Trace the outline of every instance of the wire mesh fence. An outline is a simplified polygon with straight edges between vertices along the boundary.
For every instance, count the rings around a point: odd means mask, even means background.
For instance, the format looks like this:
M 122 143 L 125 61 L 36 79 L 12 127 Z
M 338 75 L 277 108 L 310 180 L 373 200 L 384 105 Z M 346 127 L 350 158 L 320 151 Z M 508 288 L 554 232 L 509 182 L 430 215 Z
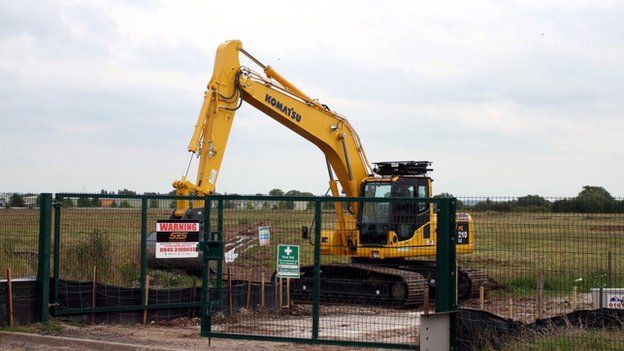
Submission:
M 224 252 L 222 304 L 215 314 L 212 331 L 218 333 L 304 338 L 309 337 L 312 324 L 312 310 L 307 306 L 295 307 L 299 296 L 290 289 L 295 279 L 277 277 L 275 273 L 277 252 L 279 243 L 299 247 L 299 259 L 302 265 L 313 264 L 313 249 L 310 243 L 301 238 L 301 227 L 313 223 L 314 211 L 307 203 L 300 201 L 283 201 L 266 198 L 259 199 L 228 199 L 221 202 L 222 209 L 215 211 L 218 218 L 220 212 L 223 221 L 213 221 L 216 230 L 221 226 L 224 243 Z
M 411 198 L 390 200 L 382 198 L 351 201 L 345 199 L 241 197 L 217 200 L 216 219 L 211 216 L 211 229 L 223 234 L 224 246 L 223 284 L 221 290 L 208 298 L 216 298 L 218 303 L 212 306 L 208 317 L 211 321 L 209 336 L 238 337 L 258 337 L 281 340 L 404 348 L 417 345 L 419 316 L 429 293 L 428 279 L 435 273 L 435 253 L 436 223 L 432 200 Z M 280 277 L 280 260 L 283 255 L 281 250 L 297 252 L 298 265 L 295 276 Z M 419 254 L 430 256 L 424 265 L 398 263 L 402 258 Z M 425 228 L 415 228 L 418 221 L 427 226 L 427 239 L 408 241 L 412 236 L 408 232 L 418 230 L 421 235 Z M 357 248 L 363 237 L 356 234 L 365 226 L 369 237 L 366 248 Z M 210 268 L 214 272 L 219 271 L 215 261 Z M 433 297 L 430 306 L 434 307 Z
M 403 246 L 399 243 L 408 237 L 407 232 L 417 228 L 400 228 L 406 224 L 415 225 L 419 212 L 416 208 L 420 205 L 428 208 L 428 203 L 404 202 L 360 202 L 324 203 L 321 224 L 322 255 L 320 261 L 321 269 L 319 338 L 323 340 L 334 340 L 395 345 L 417 345 L 420 316 L 423 312 L 425 295 L 430 296 L 427 275 L 405 264 L 398 270 L 397 259 L 392 257 L 409 256 L 416 253 L 417 246 L 426 243 L 411 243 Z M 358 205 L 362 213 L 360 217 L 339 218 L 335 210 L 336 205 L 347 214 Z M 404 238 L 388 236 L 389 229 L 401 236 L 402 229 L 406 232 Z M 434 294 L 427 298 L 429 307 L 434 308 Z M 336 240 L 332 235 L 342 232 L 343 241 Z M 435 264 L 435 256 L 421 257 L 430 260 Z M 359 250 L 353 248 L 358 245 L 367 245 Z M 432 240 L 430 254 L 435 254 Z M 375 248 L 386 245 L 385 249 Z M 429 230 L 435 232 L 435 226 Z
M 52 302 L 54 315 L 99 322 L 142 322 L 198 317 L 209 311 L 210 336 L 243 337 L 393 347 L 413 347 L 418 344 L 421 316 L 438 307 L 439 286 L 444 278 L 437 267 L 438 200 L 417 199 L 352 199 L 233 196 L 211 197 L 207 209 L 203 198 L 193 198 L 195 207 L 182 218 L 186 220 L 210 221 L 209 234 L 219 234 L 223 242 L 223 259 L 209 262 L 210 276 L 202 282 L 202 252 L 185 259 L 158 259 L 156 222 L 171 218 L 177 197 L 149 195 L 59 194 L 53 214 Z M 624 349 L 623 325 L 624 317 L 624 208 L 622 199 L 494 198 L 462 197 L 457 200 L 456 232 L 457 251 L 456 291 L 458 308 L 456 342 L 460 349 Z M 23 205 L 0 209 L 0 269 L 11 268 L 14 278 L 36 277 L 39 213 L 37 196 L 23 196 Z M 278 259 L 284 249 L 298 250 L 298 276 L 278 278 Z M 203 284 L 207 288 L 206 299 L 213 302 L 206 310 L 200 310 Z
M 70 194 L 58 194 L 55 209 L 53 295 L 54 314 L 58 316 L 71 316 L 75 319 L 106 322 L 126 322 L 171 320 L 180 317 L 196 317 L 199 304 L 200 279 L 184 270 L 173 271 L 149 266 L 149 253 L 154 253 L 154 235 L 150 233 L 155 230 L 157 220 L 170 218 L 172 198 L 149 198 L 145 196 L 98 194 L 92 195 Z
M 624 349 L 624 312 L 624 259 L 624 213 L 621 199 L 596 200 L 583 204 L 574 199 L 546 198 L 535 197 L 526 203 L 527 198 L 485 198 L 461 197 L 459 210 L 469 212 L 474 220 L 476 245 L 473 254 L 458 255 L 458 266 L 481 270 L 487 273 L 490 281 L 479 297 L 460 302 L 458 306 L 490 312 L 501 318 L 486 331 L 491 336 L 476 338 L 459 336 L 459 342 L 481 349 L 583 349 L 606 350 Z M 483 315 L 465 314 L 458 321 L 463 324 L 483 323 Z M 596 313 L 599 309 L 613 309 L 612 312 Z
M 7 269 L 10 269 L 13 278 L 30 278 L 34 279 L 37 273 L 37 267 L 39 227 L 38 195 L 13 193 L 0 195 L 0 279 L 6 279 Z

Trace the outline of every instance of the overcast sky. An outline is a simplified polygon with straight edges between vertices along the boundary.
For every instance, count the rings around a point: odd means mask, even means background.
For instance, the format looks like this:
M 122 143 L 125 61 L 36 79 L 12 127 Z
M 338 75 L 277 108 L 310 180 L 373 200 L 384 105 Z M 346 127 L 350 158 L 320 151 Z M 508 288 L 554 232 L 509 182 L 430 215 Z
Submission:
M 347 117 L 359 133 L 370 160 L 433 160 L 434 191 L 465 195 L 576 195 L 583 185 L 602 185 L 615 195 L 624 196 L 624 2 L 507 2 L 424 2 L 335 1 L 238 2 L 234 1 L 161 2 L 1 1 L 0 8 L 0 191 L 42 192 L 115 190 L 124 187 L 140 191 L 169 192 L 172 181 L 182 175 L 187 159 L 186 149 L 210 74 L 217 45 L 228 39 L 241 39 L 245 48 L 265 63 L 271 65 L 301 89 Z M 274 187 L 322 193 L 328 188 L 323 153 L 303 139 L 247 104 L 238 111 L 219 178 L 218 191 L 230 193 L 266 193 Z

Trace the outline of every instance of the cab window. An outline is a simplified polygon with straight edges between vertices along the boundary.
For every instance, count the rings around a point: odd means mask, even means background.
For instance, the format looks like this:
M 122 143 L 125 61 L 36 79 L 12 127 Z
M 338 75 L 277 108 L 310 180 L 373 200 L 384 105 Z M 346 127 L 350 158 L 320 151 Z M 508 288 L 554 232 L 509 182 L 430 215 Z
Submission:
M 423 198 L 427 198 L 427 187 L 424 185 L 419 185 L 418 188 L 418 196 L 416 197 Z M 423 202 L 419 202 L 418 205 L 418 211 L 421 212 L 425 212 L 427 209 L 427 203 Z

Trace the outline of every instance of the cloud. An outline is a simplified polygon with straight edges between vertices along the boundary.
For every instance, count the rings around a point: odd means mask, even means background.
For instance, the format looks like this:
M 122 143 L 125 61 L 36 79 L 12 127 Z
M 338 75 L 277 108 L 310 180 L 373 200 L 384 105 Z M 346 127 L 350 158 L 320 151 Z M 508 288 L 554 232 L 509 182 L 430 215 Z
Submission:
M 501 4 L 495 2 L 416 4 L 404 0 L 382 8 L 374 1 L 321 2 L 285 1 L 272 4 L 248 1 L 215 5 L 199 1 L 146 3 L 49 1 L 33 3 L 7 2 L 0 4 L 0 130 L 0 161 L 4 166 L 0 191 L 92 191 L 127 187 L 142 191 L 168 191 L 172 180 L 181 175 L 187 158 L 185 151 L 211 72 L 216 46 L 226 39 L 240 38 L 251 53 L 280 72 L 300 88 L 348 117 L 359 133 L 371 160 L 428 159 L 435 162 L 436 190 L 464 194 L 517 195 L 532 193 L 574 196 L 584 184 L 599 184 L 616 194 L 624 195 L 624 186 L 619 178 L 624 166 L 614 160 L 622 159 L 624 72 L 620 67 L 624 57 L 624 24 L 619 18 L 624 6 L 617 2 L 546 2 L 530 5 L 521 2 Z M 315 147 L 247 105 L 238 112 L 219 179 L 219 192 L 262 193 L 276 187 L 324 193 L 327 183 L 323 156 Z

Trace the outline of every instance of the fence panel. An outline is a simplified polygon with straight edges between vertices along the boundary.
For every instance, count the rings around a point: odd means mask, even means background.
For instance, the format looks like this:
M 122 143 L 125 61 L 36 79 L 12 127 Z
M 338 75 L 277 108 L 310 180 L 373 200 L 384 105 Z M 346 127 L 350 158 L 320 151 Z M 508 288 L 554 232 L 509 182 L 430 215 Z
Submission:
M 155 196 L 92 194 L 58 194 L 54 235 L 54 282 L 53 287 L 54 315 L 59 316 L 73 316 L 79 320 L 109 322 L 127 322 L 168 320 L 178 317 L 193 317 L 200 300 L 199 293 L 201 286 L 198 274 L 192 275 L 192 270 L 181 269 L 175 270 L 163 269 L 154 263 L 155 229 L 157 220 L 170 218 L 172 211 L 170 205 L 176 196 Z
M 410 289 L 391 279 L 403 274 L 408 281 L 412 275 L 422 280 L 418 273 L 395 271 L 390 263 L 386 266 L 380 265 L 385 262 L 373 257 L 373 246 L 382 242 L 387 243 L 387 237 L 377 233 L 377 228 L 371 228 L 367 237 L 371 238 L 366 244 L 371 246 L 368 257 L 350 259 L 349 256 L 324 254 L 320 257 L 321 270 L 319 331 L 318 338 L 327 341 L 339 341 L 346 344 L 380 346 L 397 348 L 412 347 L 418 344 L 418 330 L 423 307 L 423 295 L 412 305 L 405 307 L 398 301 L 390 301 L 393 295 L 398 296 Z M 341 228 L 352 228 L 346 234 L 355 240 L 356 217 L 350 216 L 345 217 L 345 223 L 341 223 L 334 209 L 338 205 L 346 214 L 356 206 L 362 206 L 364 219 L 371 226 L 383 226 L 387 228 L 397 228 L 404 223 L 416 223 L 416 210 L 402 216 L 389 216 L 391 207 L 407 206 L 413 209 L 415 202 L 407 200 L 397 202 L 324 202 L 322 208 L 321 237 L 326 239 Z M 412 251 L 413 247 L 406 246 L 377 250 L 381 256 L 401 255 Z M 329 242 L 323 246 L 324 252 L 331 251 L 339 254 L 343 249 L 342 242 Z M 349 272 L 351 279 L 345 280 L 345 272 Z M 364 238 L 360 237 L 360 242 L 365 242 Z M 427 259 L 435 261 L 435 256 Z M 429 289 L 421 284 L 421 289 Z M 379 227 L 379 233 L 385 230 Z
M 213 311 L 212 336 L 228 336 L 237 335 L 300 339 L 311 337 L 312 323 L 312 310 L 310 305 L 295 303 L 299 297 L 294 295 L 289 288 L 295 279 L 287 278 L 278 278 L 275 273 L 279 245 L 283 244 L 287 250 L 298 250 L 300 264 L 305 265 L 313 264 L 313 246 L 301 237 L 301 227 L 310 226 L 314 217 L 314 201 L 304 201 L 276 200 L 268 197 L 218 198 L 212 201 L 216 206 L 211 222 L 211 229 L 222 232 L 225 243 L 225 255 L 223 265 L 223 282 L 221 292 L 221 309 Z M 218 294 L 215 288 L 210 290 L 212 298 Z
M 469 211 L 475 223 L 476 249 L 471 255 L 458 255 L 459 266 L 486 271 L 491 280 L 484 292 L 484 299 L 474 298 L 460 303 L 460 307 L 487 311 L 503 318 L 492 324 L 485 324 L 482 315 L 468 314 L 461 315 L 459 322 L 465 325 L 488 325 L 490 330 L 484 331 L 479 339 L 472 338 L 472 334 L 458 338 L 458 342 L 482 348 L 523 349 L 584 349 L 607 350 L 624 348 L 623 324 L 624 284 L 624 213 L 587 213 L 563 212 L 557 199 L 545 199 L 543 206 L 521 206 L 516 198 L 460 198 L 464 210 Z M 600 307 L 620 309 L 600 312 Z M 602 290 L 603 303 L 599 298 Z
M 38 246 L 39 230 L 39 201 L 37 195 L 31 195 L 15 193 L 9 196 L 3 197 L 0 206 L 0 279 L 6 279 L 7 268 L 11 270 L 12 278 L 17 279 L 24 278 L 35 279 L 37 272 Z
M 177 203 L 175 197 L 162 198 L 157 196 L 145 198 L 146 217 L 146 228 L 145 257 L 141 258 L 143 261 L 142 266 L 146 272 L 140 274 L 144 277 L 140 286 L 147 305 L 155 307 L 149 313 L 149 320 L 169 320 L 179 318 L 198 318 L 201 286 L 201 263 L 200 258 L 184 260 L 187 264 L 178 266 L 169 264 L 163 264 L 162 260 L 155 260 L 156 238 L 155 232 L 157 221 L 170 219 Z M 178 304 L 174 307 L 164 307 L 171 304 Z M 173 259 L 174 263 L 179 261 Z
M 55 249 L 56 264 L 54 286 L 55 315 L 69 313 L 83 313 L 90 309 L 107 308 L 112 311 L 116 308 L 141 305 L 140 293 L 134 288 L 140 284 L 141 197 L 118 198 L 105 198 L 98 196 L 59 196 L 60 212 L 58 230 L 54 241 L 59 245 Z M 101 314 L 98 318 L 105 316 L 111 321 L 124 318 L 122 311 L 119 315 Z M 109 201 L 112 205 L 103 207 L 102 201 L 107 205 Z

